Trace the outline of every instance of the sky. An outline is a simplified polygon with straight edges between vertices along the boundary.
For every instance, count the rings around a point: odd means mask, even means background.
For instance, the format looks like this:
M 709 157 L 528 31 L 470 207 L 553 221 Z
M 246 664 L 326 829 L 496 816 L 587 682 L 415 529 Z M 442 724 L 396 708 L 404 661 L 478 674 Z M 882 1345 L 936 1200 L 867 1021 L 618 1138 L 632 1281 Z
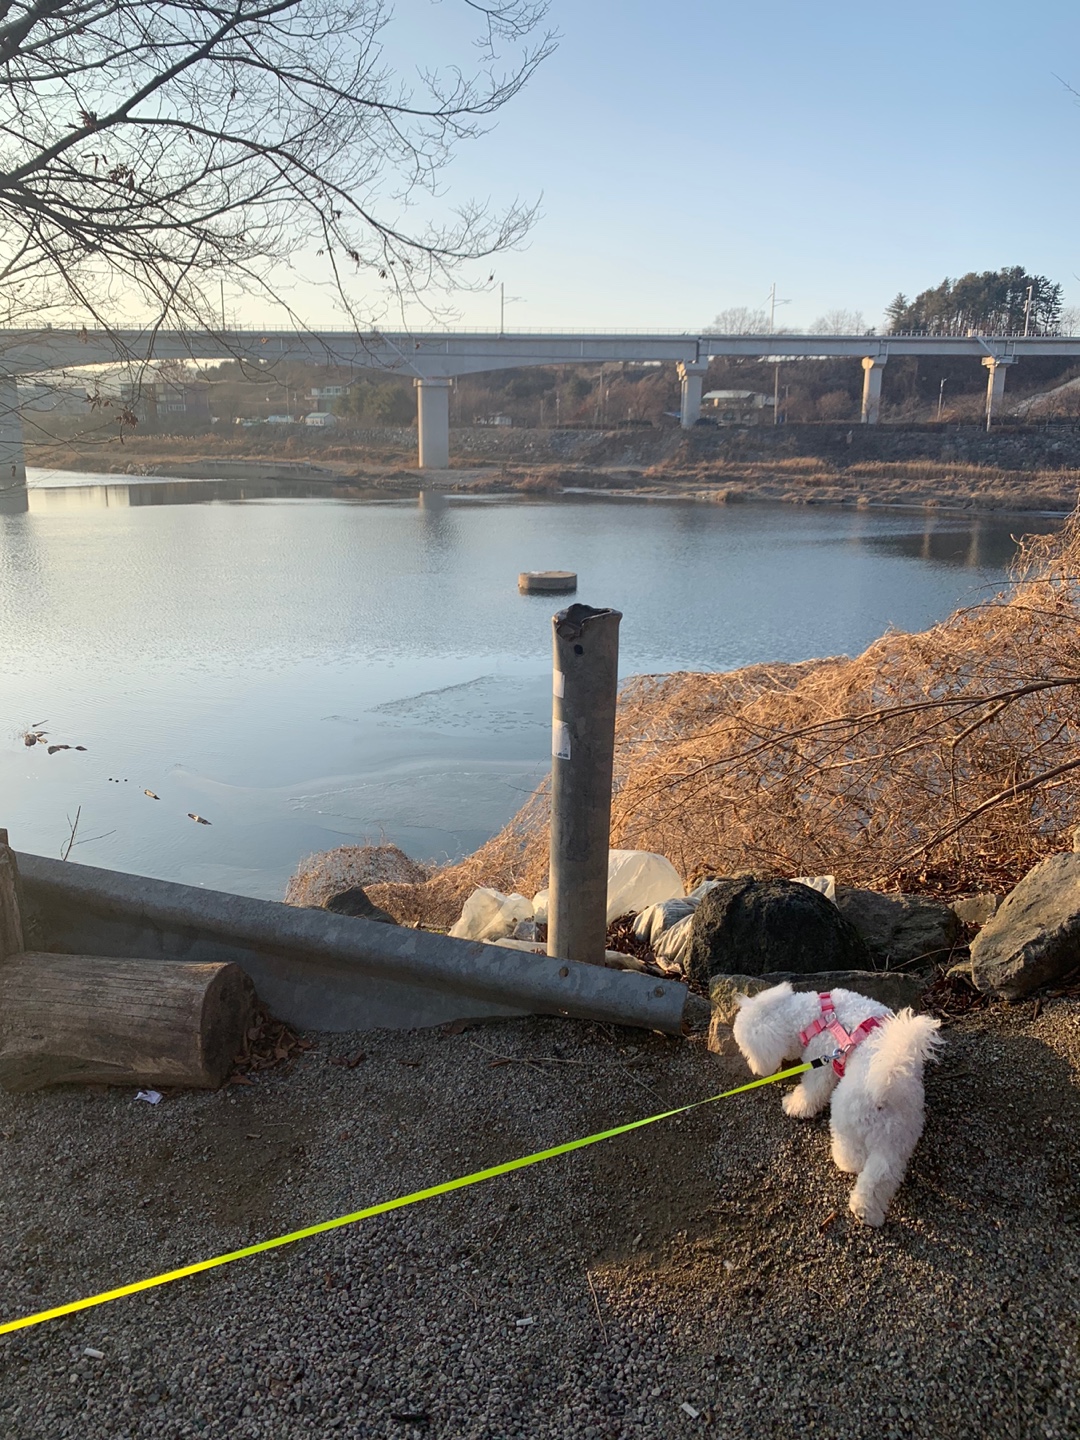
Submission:
M 898 290 L 910 295 L 962 272 L 1019 264 L 1064 283 L 1068 304 L 1080 303 L 1080 104 L 1067 86 L 1080 87 L 1080 9 L 1075 0 L 1037 0 L 1021 8 L 1002 0 L 907 0 L 902 4 L 793 0 L 685 0 L 671 7 L 648 0 L 552 0 L 550 20 L 561 36 L 557 50 L 483 137 L 464 146 L 444 174 L 444 204 L 466 199 L 539 201 L 539 216 L 526 245 L 470 272 L 475 281 L 496 273 L 492 290 L 457 295 L 451 324 L 495 329 L 499 321 L 499 281 L 506 287 L 506 329 L 699 329 L 728 307 L 762 308 L 775 281 L 779 324 L 798 330 L 831 309 L 859 310 L 873 326 Z M 417 66 L 464 56 L 471 21 L 463 0 L 400 0 L 397 19 L 387 32 L 387 57 L 407 74 Z M 293 300 L 314 324 L 333 319 L 329 298 L 299 284 Z

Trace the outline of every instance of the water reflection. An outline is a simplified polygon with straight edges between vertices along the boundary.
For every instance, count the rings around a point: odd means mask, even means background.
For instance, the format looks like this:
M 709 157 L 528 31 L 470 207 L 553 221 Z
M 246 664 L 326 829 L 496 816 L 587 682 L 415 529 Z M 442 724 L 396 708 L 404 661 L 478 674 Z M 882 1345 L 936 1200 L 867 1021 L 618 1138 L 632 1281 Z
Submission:
M 28 493 L 25 488 L 20 487 L 14 489 L 0 491 L 0 514 L 22 514 L 27 513 L 29 506 Z
M 1027 515 L 1010 518 L 975 515 L 961 518 L 935 515 L 924 518 L 920 528 L 886 534 L 873 534 L 863 539 L 879 552 L 914 558 L 935 564 L 974 569 L 990 568 L 1006 571 L 1015 556 L 1018 537 L 1026 533 L 1048 533 L 1058 528 L 1061 522 L 1057 518 Z
M 838 508 L 477 496 L 413 490 L 366 505 L 356 488 L 301 481 L 186 481 L 100 475 L 81 483 L 35 484 L 0 521 L 0 790 L 16 845 L 54 855 L 65 841 L 77 805 L 87 840 L 74 859 L 277 898 L 300 855 L 353 840 L 388 838 L 423 859 L 454 855 L 478 845 L 513 813 L 549 763 L 551 598 L 519 596 L 516 576 L 523 570 L 575 569 L 582 601 L 622 609 L 621 673 L 711 669 L 861 650 L 888 627 L 919 629 L 999 585 L 1014 549 L 1011 532 L 1056 529 L 1058 520 Z M 86 752 L 26 750 L 17 735 L 44 716 L 57 740 L 87 745 Z M 191 824 L 191 811 L 213 821 L 207 828 Z
M 221 480 L 147 480 L 143 481 L 113 481 L 80 485 L 32 485 L 26 493 L 27 501 L 21 508 L 35 514 L 57 513 L 93 509 L 118 509 L 151 506 L 169 506 L 271 500 L 352 499 L 386 498 L 387 492 L 338 483 L 277 480 L 257 481 Z

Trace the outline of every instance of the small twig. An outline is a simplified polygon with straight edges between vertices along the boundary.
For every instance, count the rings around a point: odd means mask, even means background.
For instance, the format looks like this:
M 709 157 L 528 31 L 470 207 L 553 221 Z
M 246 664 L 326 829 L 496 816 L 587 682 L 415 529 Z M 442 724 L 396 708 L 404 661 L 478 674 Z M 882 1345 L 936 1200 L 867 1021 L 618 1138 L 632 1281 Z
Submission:
M 589 1271 L 586 1269 L 585 1274 L 590 1290 L 596 1315 L 601 1329 L 602 1337 L 605 1346 L 608 1342 L 608 1339 L 605 1322 L 604 1322 L 600 1308 L 596 1291 Z
M 544 1070 L 527 1058 L 508 1056 L 494 1050 L 470 1039 L 466 1036 L 467 1043 L 489 1055 L 495 1059 L 504 1063 L 517 1063 L 529 1066 L 547 1078 L 551 1078 Z
M 76 816 L 73 823 L 69 817 L 67 817 L 70 828 L 70 833 L 66 845 L 62 848 L 60 857 L 62 861 L 66 861 L 75 842 L 75 838 L 78 827 L 81 814 L 81 804 L 77 809 Z

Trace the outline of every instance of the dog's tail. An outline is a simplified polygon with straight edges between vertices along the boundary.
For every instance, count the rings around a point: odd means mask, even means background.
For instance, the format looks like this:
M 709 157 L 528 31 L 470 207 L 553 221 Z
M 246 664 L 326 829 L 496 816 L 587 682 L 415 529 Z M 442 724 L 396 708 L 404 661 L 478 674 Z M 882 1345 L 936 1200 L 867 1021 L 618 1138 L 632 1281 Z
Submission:
M 924 1064 L 936 1057 L 944 1042 L 939 1033 L 940 1021 L 929 1016 L 916 1014 L 908 1007 L 887 1020 L 869 1037 L 872 1047 L 867 1073 L 867 1087 L 876 1104 L 882 1103 L 894 1087 L 920 1079 Z

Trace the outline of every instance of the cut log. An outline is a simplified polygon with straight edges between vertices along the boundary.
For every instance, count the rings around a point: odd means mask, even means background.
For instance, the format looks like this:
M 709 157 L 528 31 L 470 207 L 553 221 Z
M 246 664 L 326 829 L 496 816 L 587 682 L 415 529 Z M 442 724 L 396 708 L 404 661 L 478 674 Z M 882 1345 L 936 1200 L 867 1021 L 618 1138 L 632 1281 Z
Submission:
M 243 1045 L 256 998 L 251 980 L 236 963 L 199 964 L 27 952 L 0 961 L 0 1086 L 10 1091 L 26 1091 L 46 1085 L 71 1082 L 218 1088 Z
M 9 847 L 7 829 L 0 829 L 0 961 L 23 950 L 23 934 L 21 912 L 21 890 L 15 853 Z

